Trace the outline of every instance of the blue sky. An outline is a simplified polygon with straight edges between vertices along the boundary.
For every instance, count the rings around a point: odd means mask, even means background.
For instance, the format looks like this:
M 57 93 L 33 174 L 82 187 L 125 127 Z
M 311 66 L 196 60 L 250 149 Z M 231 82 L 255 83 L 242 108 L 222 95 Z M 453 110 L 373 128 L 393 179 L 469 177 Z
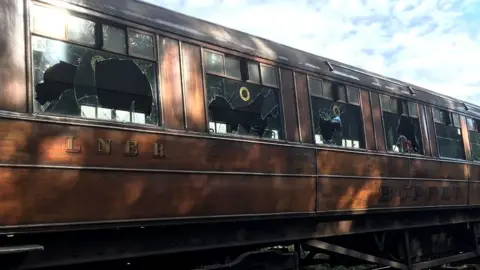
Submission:
M 480 0 L 246 0 L 142 0 L 155 4 L 189 15 L 278 42 L 286 45 L 353 65 L 381 74 L 419 85 L 435 91 L 480 105 L 480 27 Z

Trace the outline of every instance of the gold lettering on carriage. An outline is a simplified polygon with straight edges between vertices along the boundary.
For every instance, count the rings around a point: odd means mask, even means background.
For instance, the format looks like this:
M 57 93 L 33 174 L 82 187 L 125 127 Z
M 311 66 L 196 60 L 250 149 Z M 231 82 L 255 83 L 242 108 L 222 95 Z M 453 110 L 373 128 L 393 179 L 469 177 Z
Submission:
M 101 138 L 97 138 L 96 141 L 96 150 L 95 148 L 97 154 L 107 155 L 111 154 L 112 150 L 112 140 Z M 75 136 L 68 136 L 67 135 L 65 153 L 82 153 L 83 146 L 79 143 L 77 141 Z M 139 142 L 131 140 L 126 140 L 124 144 L 123 154 L 127 156 L 138 156 L 140 147 Z M 154 157 L 162 158 L 166 157 L 163 143 L 157 141 L 152 144 L 152 152 Z

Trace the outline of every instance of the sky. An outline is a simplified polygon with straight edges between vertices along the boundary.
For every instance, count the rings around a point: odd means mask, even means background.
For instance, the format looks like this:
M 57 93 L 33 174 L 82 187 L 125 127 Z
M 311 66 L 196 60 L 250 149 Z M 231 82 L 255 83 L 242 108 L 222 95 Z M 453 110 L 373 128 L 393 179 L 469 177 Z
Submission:
M 143 0 L 181 13 L 219 24 L 299 49 L 407 82 L 447 95 L 480 105 L 480 26 L 480 0 L 244 0 Z

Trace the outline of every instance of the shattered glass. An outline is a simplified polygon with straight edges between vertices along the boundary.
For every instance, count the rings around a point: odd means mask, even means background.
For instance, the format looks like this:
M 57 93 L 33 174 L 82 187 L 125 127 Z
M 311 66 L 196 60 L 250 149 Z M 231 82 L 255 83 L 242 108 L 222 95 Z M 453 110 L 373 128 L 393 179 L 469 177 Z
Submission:
M 38 112 L 112 120 L 116 121 L 155 124 L 159 122 L 158 110 L 156 102 L 156 68 L 154 62 L 131 58 L 123 55 L 90 49 L 85 47 L 34 36 L 32 37 L 33 59 L 34 91 L 34 111 Z
M 207 75 L 207 99 L 210 131 L 218 133 L 228 133 L 258 137 L 262 138 L 279 139 L 283 139 L 283 134 L 281 108 L 278 90 L 263 86 L 234 80 L 212 75 Z

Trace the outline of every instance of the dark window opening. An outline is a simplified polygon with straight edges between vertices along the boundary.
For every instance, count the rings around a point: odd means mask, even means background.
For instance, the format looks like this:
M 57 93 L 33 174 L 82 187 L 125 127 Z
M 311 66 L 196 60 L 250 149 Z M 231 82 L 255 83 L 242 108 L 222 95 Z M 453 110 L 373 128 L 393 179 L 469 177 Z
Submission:
M 34 23 L 33 32 L 67 41 L 70 43 L 32 35 L 33 80 L 34 88 L 34 111 L 38 112 L 141 124 L 158 124 L 159 120 L 157 99 L 156 62 L 144 60 L 124 55 L 129 54 L 144 58 L 155 59 L 154 50 L 154 35 L 139 32 L 133 29 L 127 33 L 126 28 L 121 26 L 117 27 L 103 23 L 96 19 L 88 19 L 87 16 L 70 14 L 64 11 L 34 5 L 33 12 Z M 44 24 L 53 23 L 50 17 L 53 13 L 60 16 L 54 26 L 48 27 Z M 127 36 L 130 44 L 127 51 Z
M 474 161 L 480 161 L 480 132 L 479 128 L 480 120 L 477 119 L 467 118 L 467 125 L 469 132 L 469 138 L 471 147 L 472 157 Z
M 271 88 L 208 74 L 206 75 L 209 125 L 209 130 L 213 133 L 226 133 L 273 139 L 283 139 L 283 133 L 280 100 L 278 90 Z
M 462 134 L 460 126 L 460 118 L 458 114 L 449 112 L 445 110 L 435 109 L 434 110 L 434 115 L 435 125 L 437 140 L 439 151 L 439 155 L 443 157 L 459 159 L 465 159 L 465 154 L 463 142 Z
M 85 47 L 39 37 L 32 36 L 34 85 L 35 92 L 34 103 L 34 112 L 40 112 L 109 120 L 142 124 L 158 124 L 158 110 L 156 104 L 156 70 L 154 62 L 131 58 L 126 56 L 90 49 Z
M 342 84 L 318 79 L 313 77 L 309 77 L 309 82 L 311 97 L 311 101 L 314 131 L 315 139 L 315 143 L 320 144 L 333 145 L 354 148 L 365 148 L 362 114 L 358 99 L 360 91 L 356 88 L 347 87 Z
M 264 65 L 234 56 L 212 51 L 205 51 L 206 71 L 207 99 L 209 126 L 209 133 L 226 134 L 233 134 L 260 138 L 280 140 L 284 139 L 283 123 L 280 93 L 278 89 L 272 86 L 278 85 L 278 71 L 275 67 Z
M 403 153 L 410 153 L 423 154 L 423 143 L 421 139 L 420 123 L 418 117 L 418 107 L 417 103 L 404 100 L 384 95 L 381 95 L 381 103 L 383 114 L 384 132 L 385 132 L 387 148 L 388 151 Z

